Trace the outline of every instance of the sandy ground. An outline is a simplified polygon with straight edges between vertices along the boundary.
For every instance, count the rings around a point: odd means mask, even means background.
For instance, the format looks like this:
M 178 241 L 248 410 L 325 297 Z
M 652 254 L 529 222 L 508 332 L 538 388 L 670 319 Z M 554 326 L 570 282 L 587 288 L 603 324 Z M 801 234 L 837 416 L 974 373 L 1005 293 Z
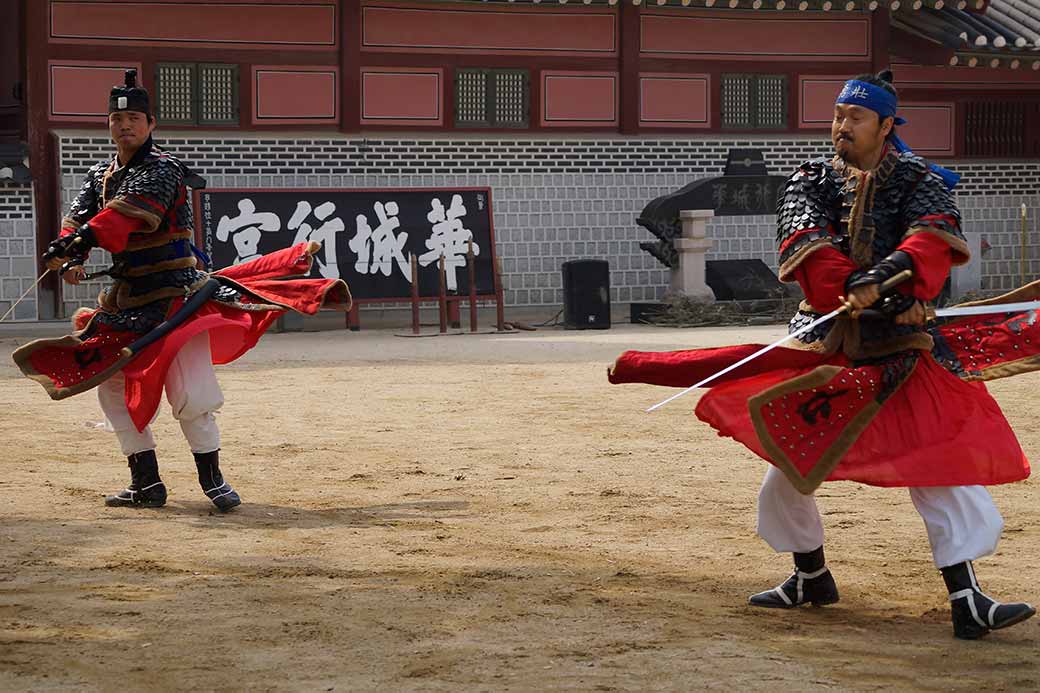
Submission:
M 769 340 L 781 333 L 774 327 L 692 330 L 620 326 L 610 330 L 402 339 L 384 331 L 268 335 L 255 351 L 220 372 L 228 403 L 221 414 L 224 471 L 245 501 L 236 513 L 217 515 L 196 485 L 192 460 L 166 407 L 155 427 L 171 502 L 161 510 L 107 509 L 101 496 L 125 485 L 127 471 L 112 434 L 93 428 L 102 415 L 92 394 L 52 403 L 38 385 L 19 376 L 8 355 L 22 340 L 0 339 L 0 690 L 354 690 L 1040 690 L 1040 618 L 972 643 L 953 640 L 941 577 L 933 568 L 922 524 L 905 491 L 829 483 L 818 493 L 828 532 L 828 554 L 843 600 L 833 607 L 785 612 L 753 610 L 745 598 L 786 578 L 790 563 L 755 537 L 754 503 L 765 463 L 693 418 L 696 393 L 649 416 L 642 410 L 672 391 L 646 386 L 609 386 L 604 369 L 623 348 L 662 349 Z M 998 553 L 977 565 L 983 588 L 996 597 L 1040 601 L 1040 493 L 1036 480 L 993 489 L 1008 524 Z M 994 383 L 991 388 L 1031 456 L 1040 452 L 1039 373 Z

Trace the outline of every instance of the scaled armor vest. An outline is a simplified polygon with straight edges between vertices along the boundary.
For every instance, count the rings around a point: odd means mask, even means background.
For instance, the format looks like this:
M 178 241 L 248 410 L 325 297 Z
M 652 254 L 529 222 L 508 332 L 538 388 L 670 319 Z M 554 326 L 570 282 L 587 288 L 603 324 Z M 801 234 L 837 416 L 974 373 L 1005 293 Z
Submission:
M 150 138 L 124 167 L 119 167 L 116 159 L 98 164 L 91 168 L 62 226 L 77 228 L 105 208 L 110 207 L 127 216 L 141 220 L 143 228 L 130 234 L 126 250 L 113 256 L 115 282 L 99 296 L 100 306 L 110 312 L 141 307 L 159 300 L 183 295 L 206 278 L 196 270 L 196 257 L 192 249 L 193 224 L 184 183 L 184 167 L 176 158 L 154 146 Z
M 864 172 L 847 165 L 840 159 L 815 159 L 803 165 L 786 183 L 778 199 L 777 214 L 777 236 L 781 280 L 790 281 L 795 268 L 814 251 L 827 245 L 836 248 L 862 269 L 868 269 L 894 251 L 907 235 L 925 230 L 937 234 L 949 243 L 956 257 L 966 259 L 969 251 L 960 228 L 960 216 L 952 194 L 938 175 L 930 170 L 926 161 L 910 152 L 899 153 L 891 148 L 874 171 Z M 842 317 L 826 323 L 798 338 L 806 348 L 831 351 L 841 348 L 853 359 L 866 359 L 887 355 L 907 349 L 931 350 L 932 340 L 922 327 L 898 325 L 887 319 L 852 320 Z M 790 324 L 792 331 L 821 315 L 804 302 Z

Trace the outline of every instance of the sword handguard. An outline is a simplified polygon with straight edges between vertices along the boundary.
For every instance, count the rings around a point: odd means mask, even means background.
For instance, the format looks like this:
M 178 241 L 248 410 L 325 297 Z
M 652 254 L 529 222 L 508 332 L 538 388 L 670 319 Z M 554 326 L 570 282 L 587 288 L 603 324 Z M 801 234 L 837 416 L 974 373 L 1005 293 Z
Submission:
M 73 268 L 79 266 L 83 266 L 85 263 L 85 258 L 79 257 L 73 257 L 73 258 L 64 263 L 58 270 L 59 276 L 63 276 L 67 272 Z

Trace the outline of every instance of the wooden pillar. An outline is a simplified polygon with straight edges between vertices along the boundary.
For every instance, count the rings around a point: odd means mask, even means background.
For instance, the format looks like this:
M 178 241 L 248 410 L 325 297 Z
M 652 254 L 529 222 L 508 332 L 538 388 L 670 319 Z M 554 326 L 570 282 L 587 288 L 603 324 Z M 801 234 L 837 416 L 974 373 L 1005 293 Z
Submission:
M 872 72 L 876 73 L 890 66 L 889 46 L 890 38 L 890 21 L 889 10 L 880 6 L 871 15 L 871 58 Z M 896 79 L 899 79 L 898 71 L 896 71 Z
M 26 71 L 25 89 L 27 109 L 29 158 L 35 198 L 34 210 L 38 274 L 46 270 L 41 257 L 50 240 L 58 235 L 61 213 L 60 178 L 58 168 L 56 145 L 49 126 L 49 79 L 47 60 L 50 2 L 31 0 L 23 3 L 21 17 L 25 49 Z M 42 320 L 64 317 L 61 303 L 60 282 L 56 273 L 50 273 L 39 285 L 38 315 Z
M 633 135 L 639 133 L 640 86 L 639 81 L 640 21 L 640 7 L 632 4 L 631 0 L 619 0 L 618 16 L 619 74 L 619 109 L 620 133 Z
M 362 19 L 361 0 L 339 0 L 340 26 L 340 92 L 339 96 L 340 116 L 340 131 L 347 133 L 360 133 L 361 95 L 361 78 L 360 74 L 361 60 L 361 23 Z

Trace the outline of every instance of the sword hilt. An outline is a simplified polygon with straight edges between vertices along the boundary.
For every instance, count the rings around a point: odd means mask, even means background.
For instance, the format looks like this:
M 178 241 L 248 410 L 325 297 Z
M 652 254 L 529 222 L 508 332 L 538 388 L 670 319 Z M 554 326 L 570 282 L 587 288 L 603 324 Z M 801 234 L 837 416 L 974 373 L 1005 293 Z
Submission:
M 59 257 L 70 257 L 69 253 L 84 239 L 80 236 L 74 236 L 67 244 L 64 242 L 66 237 L 56 239 L 50 243 L 47 249 L 42 256 L 44 262 Z
M 76 257 L 69 260 L 62 264 L 58 271 L 59 275 L 62 276 L 75 267 L 83 267 L 85 263 L 85 258 Z
M 913 276 L 913 272 L 909 269 L 906 269 L 899 272 L 880 284 L 879 291 L 882 295 L 893 289 L 900 284 Z
M 882 297 L 903 282 L 909 279 L 914 275 L 911 269 L 904 269 L 883 282 L 878 287 L 879 293 Z M 860 313 L 858 317 L 880 317 L 880 312 L 869 308 L 864 308 Z M 852 312 L 852 306 L 843 295 L 840 299 L 843 305 L 845 312 Z

